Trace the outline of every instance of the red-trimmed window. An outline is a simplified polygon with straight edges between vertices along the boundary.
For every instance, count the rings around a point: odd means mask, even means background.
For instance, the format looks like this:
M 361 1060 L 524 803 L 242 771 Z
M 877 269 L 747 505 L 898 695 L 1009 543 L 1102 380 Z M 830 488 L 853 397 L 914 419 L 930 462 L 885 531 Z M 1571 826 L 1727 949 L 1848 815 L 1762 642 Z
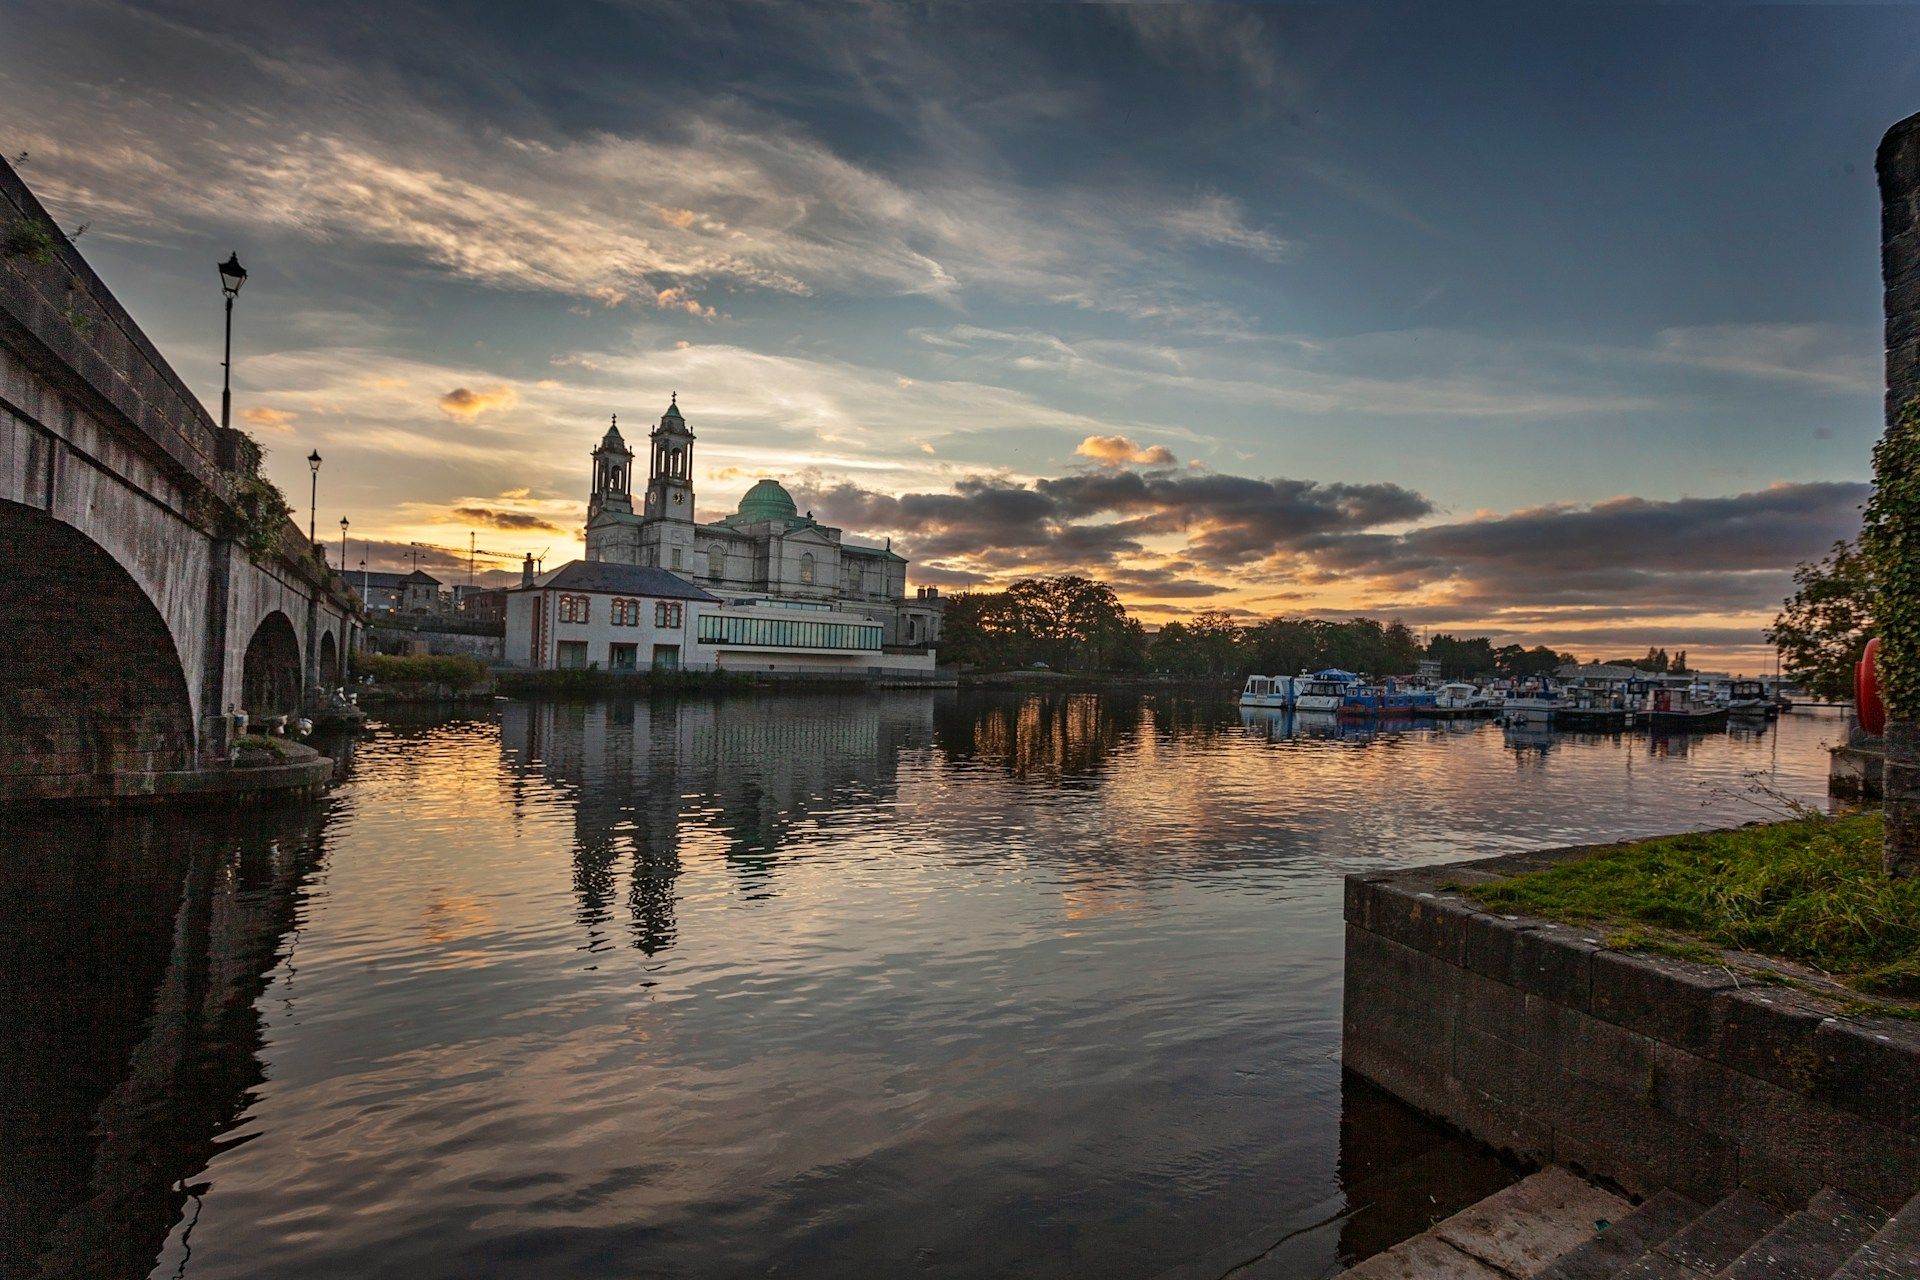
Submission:
M 559 621 L 565 623 L 586 623 L 590 622 L 591 604 L 591 597 L 582 595 L 572 595 L 562 594 L 559 600 Z
M 655 627 L 678 628 L 683 625 L 683 605 L 677 602 L 657 601 L 655 605 Z

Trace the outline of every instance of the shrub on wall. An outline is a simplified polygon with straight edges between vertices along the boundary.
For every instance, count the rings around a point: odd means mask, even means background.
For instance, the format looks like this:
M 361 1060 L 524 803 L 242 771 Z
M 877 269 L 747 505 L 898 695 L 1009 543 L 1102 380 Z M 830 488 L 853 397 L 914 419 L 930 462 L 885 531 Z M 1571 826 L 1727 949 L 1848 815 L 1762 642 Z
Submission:
M 1901 410 L 1874 449 L 1875 488 L 1865 510 L 1861 548 L 1873 567 L 1875 614 L 1882 640 L 1879 661 L 1880 688 L 1890 715 L 1900 719 L 1920 718 L 1920 571 L 1920 478 L 1920 402 L 1917 398 Z

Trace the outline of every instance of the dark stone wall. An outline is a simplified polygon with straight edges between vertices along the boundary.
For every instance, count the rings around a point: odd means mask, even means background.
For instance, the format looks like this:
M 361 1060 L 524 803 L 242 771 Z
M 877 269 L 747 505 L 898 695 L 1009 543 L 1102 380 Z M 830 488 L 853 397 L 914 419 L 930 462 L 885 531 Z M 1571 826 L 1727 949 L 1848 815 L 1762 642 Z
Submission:
M 68 525 L 19 504 L 0 502 L 0 544 L 9 547 L 9 599 L 0 612 L 0 654 L 6 667 L 0 682 L 0 795 L 8 778 L 170 771 L 192 768 L 194 734 L 185 674 L 166 623 L 142 590 L 111 556 Z
M 1876 160 L 1882 206 L 1882 262 L 1884 291 L 1887 391 L 1887 414 L 1889 422 L 1901 406 L 1920 393 L 1920 114 L 1895 124 L 1883 138 Z
M 1708 1202 L 1742 1185 L 1798 1203 L 1832 1185 L 1892 1210 L 1920 1187 L 1920 1023 L 1840 1016 L 1840 1005 L 1794 989 L 1742 979 L 1722 968 L 1608 949 L 1597 931 L 1486 911 L 1445 886 L 1481 881 L 1587 851 L 1571 850 L 1348 879 L 1344 1065 L 1421 1109 L 1524 1159 L 1573 1165 L 1643 1195 L 1670 1188 Z

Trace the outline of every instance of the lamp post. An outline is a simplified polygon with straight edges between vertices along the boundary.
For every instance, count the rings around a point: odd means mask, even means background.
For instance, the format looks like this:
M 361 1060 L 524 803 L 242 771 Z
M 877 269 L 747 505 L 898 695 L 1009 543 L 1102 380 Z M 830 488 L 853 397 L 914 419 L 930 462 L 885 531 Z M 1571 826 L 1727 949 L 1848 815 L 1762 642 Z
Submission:
M 247 271 L 241 266 L 235 250 L 227 261 L 218 265 L 225 301 L 225 349 L 224 353 L 221 427 L 226 428 L 230 426 L 231 393 L 230 388 L 232 319 L 234 299 L 247 278 Z
M 349 525 L 349 519 L 343 515 L 340 522 L 342 554 L 341 559 L 341 569 L 343 576 L 347 567 L 347 537 Z
M 313 545 L 315 536 L 315 514 L 314 507 L 317 502 L 317 475 L 323 461 L 316 449 L 307 458 L 312 478 L 311 482 L 309 516 L 309 543 Z

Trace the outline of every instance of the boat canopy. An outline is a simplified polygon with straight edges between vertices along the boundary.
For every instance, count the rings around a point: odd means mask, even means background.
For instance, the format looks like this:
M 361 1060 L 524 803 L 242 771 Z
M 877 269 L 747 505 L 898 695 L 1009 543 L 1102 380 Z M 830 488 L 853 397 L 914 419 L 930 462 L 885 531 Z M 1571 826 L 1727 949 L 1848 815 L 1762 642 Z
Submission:
M 1353 673 L 1339 669 L 1330 668 L 1312 674 L 1313 680 L 1349 683 L 1357 683 L 1361 677 Z

